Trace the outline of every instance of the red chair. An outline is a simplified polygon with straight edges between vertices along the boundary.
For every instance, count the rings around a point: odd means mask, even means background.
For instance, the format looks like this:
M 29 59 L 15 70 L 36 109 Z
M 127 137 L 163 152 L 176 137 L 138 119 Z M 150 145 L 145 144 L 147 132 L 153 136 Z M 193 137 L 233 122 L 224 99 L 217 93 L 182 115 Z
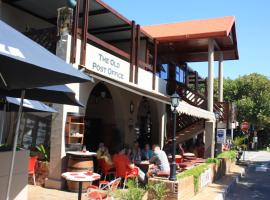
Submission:
M 126 181 L 131 178 L 134 179 L 136 179 L 137 186 L 138 184 L 139 169 L 138 167 L 135 167 L 130 170 L 131 171 L 126 172 L 126 174 L 124 178 L 124 181 L 123 188 L 125 188 Z
M 35 178 L 35 168 L 38 157 L 36 156 L 31 157 L 29 158 L 28 169 L 28 173 L 30 176 L 31 174 L 34 182 L 34 185 L 36 185 Z
M 106 199 L 108 196 L 105 191 L 106 190 L 112 191 L 117 189 L 121 181 L 121 178 L 118 178 L 110 182 L 101 188 L 96 187 L 98 186 L 92 185 L 88 186 L 87 192 L 86 196 L 88 200 L 99 200 Z
M 113 175 L 114 178 L 115 176 L 115 168 L 112 168 L 112 166 L 106 163 L 105 159 L 99 159 L 98 162 L 99 168 L 100 166 L 101 173 L 105 176 L 104 178 L 105 182 L 108 175 Z

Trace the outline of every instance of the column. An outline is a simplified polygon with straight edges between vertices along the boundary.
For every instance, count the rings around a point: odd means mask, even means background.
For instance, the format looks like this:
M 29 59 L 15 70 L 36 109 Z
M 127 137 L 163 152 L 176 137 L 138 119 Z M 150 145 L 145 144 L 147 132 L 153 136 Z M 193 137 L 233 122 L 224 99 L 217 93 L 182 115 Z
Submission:
M 214 43 L 213 39 L 209 39 L 208 44 L 208 70 L 207 89 L 207 96 L 208 106 L 207 104 L 208 111 L 213 112 L 213 104 L 214 84 Z M 215 147 L 215 121 L 206 121 L 205 124 L 205 157 L 214 157 Z
M 50 160 L 49 173 L 48 177 L 45 181 L 45 187 L 48 188 L 58 189 L 62 189 L 63 183 L 61 176 L 62 172 L 66 171 L 66 162 L 65 155 L 66 157 L 65 148 L 65 128 L 67 112 L 75 112 L 75 113 L 79 111 L 79 107 L 66 105 L 57 104 L 53 104 L 53 108 L 58 112 L 52 116 L 52 122 L 51 127 L 50 150 Z M 61 36 L 60 40 L 57 42 L 56 53 L 57 56 L 68 62 L 70 61 L 71 53 L 71 35 L 64 35 L 66 36 Z M 76 84 L 68 84 L 77 95 L 79 94 L 79 84 L 75 83 Z M 79 62 L 78 58 L 73 66 L 78 66 Z M 77 44 L 78 46 L 81 44 Z
M 208 106 L 208 111 L 213 112 L 213 103 L 214 85 L 214 43 L 213 39 L 209 39 L 208 44 L 208 77 L 207 86 L 207 90 L 208 96 L 207 94 Z
M 219 90 L 218 94 L 219 94 L 218 100 L 219 102 L 223 102 L 223 54 L 224 53 L 220 52 L 219 59 L 219 74 L 218 78 L 219 80 L 219 84 L 218 86 Z

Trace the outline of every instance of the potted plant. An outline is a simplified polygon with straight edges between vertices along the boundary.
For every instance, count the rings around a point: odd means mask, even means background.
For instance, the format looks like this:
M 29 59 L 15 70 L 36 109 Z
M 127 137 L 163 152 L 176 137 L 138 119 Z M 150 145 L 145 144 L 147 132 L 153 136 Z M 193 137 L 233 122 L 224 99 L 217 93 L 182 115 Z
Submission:
M 243 153 L 244 152 L 242 151 L 247 149 L 247 144 L 246 146 L 245 142 L 247 138 L 247 136 L 237 136 L 239 137 L 235 137 L 233 141 L 232 142 L 232 143 L 234 147 L 234 148 L 237 152 L 236 159 L 238 163 L 240 159 Z

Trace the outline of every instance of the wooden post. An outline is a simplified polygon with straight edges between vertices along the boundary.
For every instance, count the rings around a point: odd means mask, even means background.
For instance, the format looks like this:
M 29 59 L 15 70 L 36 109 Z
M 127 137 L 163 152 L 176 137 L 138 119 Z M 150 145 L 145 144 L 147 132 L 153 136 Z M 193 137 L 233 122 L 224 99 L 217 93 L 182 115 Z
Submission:
M 197 93 L 199 88 L 198 87 L 198 72 L 196 70 L 195 75 L 195 90 Z
M 76 57 L 77 41 L 77 37 L 78 23 L 79 19 L 80 5 L 80 0 L 77 0 L 77 2 L 75 10 L 74 18 L 73 29 L 71 45 L 71 50 L 70 63 L 75 63 L 76 61 Z
M 141 36 L 140 31 L 140 25 L 136 25 L 136 53 L 135 68 L 135 84 L 139 83 L 138 82 L 138 71 L 140 56 L 140 41 L 141 37 L 140 34 Z
M 89 0 L 84 0 L 84 4 L 83 9 L 84 7 L 83 14 L 83 26 L 82 30 L 81 45 L 81 50 L 80 57 L 81 55 L 80 64 L 84 66 L 85 65 L 86 49 L 87 40 L 88 28 L 88 19 L 89 15 L 88 17 L 89 7 Z
M 135 60 L 135 56 L 136 40 L 136 25 L 135 21 L 132 21 L 131 34 L 131 38 L 130 42 L 131 40 L 130 49 L 130 76 L 129 81 L 132 82 L 134 81 L 134 72 Z
M 157 50 L 158 52 L 157 44 L 158 46 L 156 39 L 154 41 L 154 49 L 153 64 L 153 76 L 152 89 L 155 90 L 156 86 L 155 88 L 156 84 L 156 77 L 157 61 Z

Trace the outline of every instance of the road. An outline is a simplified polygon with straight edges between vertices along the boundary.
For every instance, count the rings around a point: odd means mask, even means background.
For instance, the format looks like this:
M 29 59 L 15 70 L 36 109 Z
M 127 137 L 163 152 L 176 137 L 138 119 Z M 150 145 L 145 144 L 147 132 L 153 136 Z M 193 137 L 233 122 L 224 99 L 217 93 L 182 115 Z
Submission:
M 265 151 L 260 151 L 258 152 L 245 152 L 245 162 L 248 163 L 248 166 L 245 177 L 239 179 L 239 180 L 236 184 L 228 194 L 226 198 L 226 200 L 270 200 L 270 153 Z

